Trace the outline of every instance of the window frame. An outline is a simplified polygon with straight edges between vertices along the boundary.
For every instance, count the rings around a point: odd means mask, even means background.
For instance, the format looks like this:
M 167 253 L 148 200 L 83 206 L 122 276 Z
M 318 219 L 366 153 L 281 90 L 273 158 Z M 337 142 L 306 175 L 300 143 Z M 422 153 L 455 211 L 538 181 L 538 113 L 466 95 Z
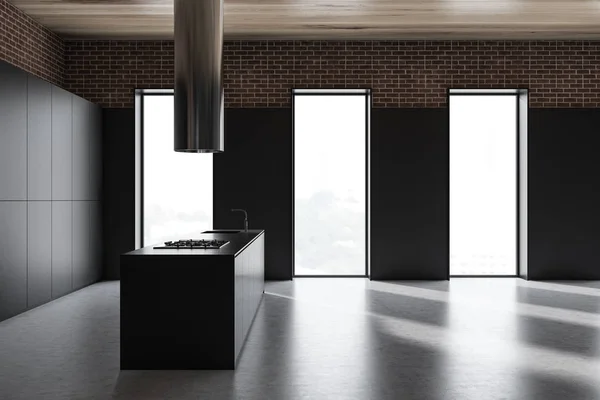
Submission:
M 452 96 L 511 96 L 515 98 L 516 116 L 516 225 L 516 270 L 514 275 L 451 275 L 450 264 L 451 254 L 450 239 L 450 228 L 451 224 L 450 217 L 451 213 L 450 204 L 450 160 L 451 156 L 450 149 L 448 145 L 448 175 L 447 188 L 448 198 L 447 207 L 448 223 L 447 230 L 448 236 L 447 273 L 448 279 L 455 278 L 522 278 L 527 279 L 527 265 L 522 260 L 522 252 L 528 251 L 522 245 L 521 239 L 524 233 L 526 234 L 527 220 L 522 218 L 522 214 L 527 210 L 525 201 L 526 203 L 527 190 L 522 188 L 522 183 L 523 179 L 527 174 L 527 154 L 523 152 L 523 139 L 527 141 L 528 128 L 526 123 L 523 127 L 521 117 L 523 113 L 528 114 L 528 105 L 525 110 L 522 103 L 523 97 L 527 105 L 528 93 L 528 89 L 509 89 L 505 88 L 491 89 L 457 89 L 449 88 L 447 92 L 448 141 L 450 144 L 450 136 L 451 100 Z
M 300 89 L 294 88 L 291 92 L 292 120 L 292 198 L 292 252 L 291 256 L 292 270 L 292 278 L 370 278 L 371 266 L 370 235 L 370 188 L 371 138 L 371 120 L 372 100 L 371 89 L 322 89 L 306 88 Z M 296 96 L 364 96 L 366 116 L 365 125 L 365 138 L 366 142 L 365 151 L 365 183 L 366 187 L 365 196 L 365 220 L 365 275 L 297 275 L 295 265 L 295 220 L 296 216 L 295 207 L 295 129 L 295 100 Z
M 174 97 L 174 89 L 136 89 L 135 92 L 135 156 L 135 248 L 138 249 L 154 243 L 145 243 L 144 238 L 144 196 L 144 116 L 144 101 L 146 97 L 165 96 L 169 96 Z M 214 205 L 211 211 L 214 212 Z M 213 194 L 213 202 L 214 200 L 214 192 Z

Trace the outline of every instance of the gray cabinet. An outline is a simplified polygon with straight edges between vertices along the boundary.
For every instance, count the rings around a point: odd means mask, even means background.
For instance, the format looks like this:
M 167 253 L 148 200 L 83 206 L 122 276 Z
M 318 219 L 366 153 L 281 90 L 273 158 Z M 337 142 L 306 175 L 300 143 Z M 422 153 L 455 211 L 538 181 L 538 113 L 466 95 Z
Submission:
M 100 200 L 102 172 L 102 136 L 101 129 L 102 125 L 101 108 L 81 98 L 73 96 L 72 132 L 73 138 L 72 158 L 73 162 L 72 168 L 73 188 L 73 200 Z
M 101 200 L 102 186 L 102 109 L 98 106 L 91 104 L 90 109 L 90 180 L 91 200 Z
M 68 293 L 72 290 L 72 206 L 73 202 L 67 201 L 52 201 L 52 297 L 57 298 Z
M 0 200 L 26 200 L 27 196 L 27 74 L 20 70 L 8 64 L 0 62 Z
M 102 270 L 102 251 L 101 206 L 100 202 L 94 201 L 74 201 L 73 205 L 72 236 L 73 234 L 72 249 L 72 263 L 73 289 L 78 289 L 87 286 L 96 282 L 101 278 Z
M 52 88 L 52 200 L 72 200 L 72 97 L 71 93 L 54 86 Z
M 28 79 L 27 112 L 27 195 L 28 200 L 52 200 L 52 195 L 52 117 L 52 85 L 45 81 L 29 75 Z
M 258 280 L 259 288 L 258 286 L 259 294 L 258 303 L 260 304 L 263 296 L 265 285 L 265 271 L 264 266 L 266 261 L 265 258 L 265 240 L 266 234 L 263 234 L 258 240 L 258 244 L 259 248 L 257 257 L 258 263 L 257 267 L 258 271 Z
M 244 343 L 249 331 L 261 301 L 264 289 L 264 242 L 265 234 L 263 233 L 249 246 L 235 258 L 234 265 L 235 288 L 234 317 L 235 330 L 234 335 L 234 348 L 236 361 L 238 359 Z
M 90 138 L 91 134 L 90 113 L 91 105 L 85 100 L 77 96 L 73 96 L 72 113 L 72 141 L 73 145 L 72 150 L 72 185 L 73 200 L 91 200 L 90 172 Z
M 88 283 L 92 283 L 100 280 L 102 276 L 103 258 L 103 243 L 102 236 L 103 238 L 102 221 L 102 207 L 100 201 L 92 201 L 90 204 L 90 249 L 89 253 L 91 270 L 91 281 Z
M 19 202 L 5 201 L 0 203 L 0 321 L 24 311 L 27 306 L 27 226 L 27 202 Z
M 250 262 L 249 256 L 252 250 L 252 246 L 251 246 L 244 251 L 237 257 L 242 257 L 243 281 L 243 295 L 244 299 L 243 306 L 243 336 L 246 337 L 250 328 L 251 308 L 252 285 L 251 278 L 250 268 L 249 260 Z
M 73 238 L 72 243 L 72 271 L 73 289 L 79 289 L 91 283 L 93 274 L 90 259 L 90 202 L 84 201 L 73 201 L 73 208 L 72 231 Z
M 27 307 L 30 308 L 38 306 L 52 300 L 52 249 L 51 240 L 52 230 L 51 226 L 52 218 L 52 203 L 49 201 L 34 201 L 28 202 L 27 209 Z
M 0 62 L 0 321 L 96 282 L 101 278 L 103 263 L 101 202 L 102 194 L 102 108 L 4 62 Z
M 235 289 L 234 291 L 235 295 L 234 312 L 234 347 L 236 361 L 239 356 L 244 341 L 243 326 L 243 281 L 244 283 L 242 262 L 243 258 L 239 256 L 235 258 L 234 265 Z

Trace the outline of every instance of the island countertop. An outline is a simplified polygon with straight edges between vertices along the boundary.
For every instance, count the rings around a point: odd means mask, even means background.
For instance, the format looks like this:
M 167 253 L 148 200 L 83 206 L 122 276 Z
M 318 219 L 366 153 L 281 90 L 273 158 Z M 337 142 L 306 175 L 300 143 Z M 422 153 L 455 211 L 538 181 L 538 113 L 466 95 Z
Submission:
M 151 246 L 120 255 L 120 365 L 122 370 L 204 370 L 235 369 L 251 326 L 264 294 L 264 260 L 265 232 L 261 230 L 252 230 L 248 232 L 199 234 L 187 239 L 213 239 L 226 240 L 231 242 L 219 249 L 155 249 Z
M 225 240 L 230 242 L 219 249 L 156 249 L 152 248 L 161 244 L 155 244 L 123 254 L 125 256 L 174 256 L 178 255 L 185 256 L 236 256 L 242 252 L 246 247 L 264 233 L 264 230 L 249 230 L 247 233 L 242 230 L 238 233 L 201 233 L 196 235 L 192 238 L 177 238 L 175 239 Z

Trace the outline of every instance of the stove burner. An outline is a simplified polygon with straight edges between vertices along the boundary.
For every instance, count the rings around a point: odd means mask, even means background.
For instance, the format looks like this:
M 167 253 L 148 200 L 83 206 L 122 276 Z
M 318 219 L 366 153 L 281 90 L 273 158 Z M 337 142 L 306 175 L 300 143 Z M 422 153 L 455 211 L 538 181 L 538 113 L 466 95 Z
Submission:
M 195 240 L 192 239 L 188 240 L 168 241 L 164 243 L 164 246 L 157 246 L 153 249 L 219 249 L 229 243 L 228 241 L 220 240 Z

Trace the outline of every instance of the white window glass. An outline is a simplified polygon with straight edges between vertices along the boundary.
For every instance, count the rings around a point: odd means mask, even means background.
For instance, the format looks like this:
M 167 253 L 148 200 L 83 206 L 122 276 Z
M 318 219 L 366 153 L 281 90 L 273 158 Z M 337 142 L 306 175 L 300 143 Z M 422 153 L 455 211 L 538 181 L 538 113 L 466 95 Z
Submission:
M 149 95 L 144 97 L 143 164 L 143 211 L 144 245 L 151 245 L 170 240 L 197 238 L 203 230 L 212 229 L 213 217 L 213 160 L 211 154 L 178 153 L 174 151 L 174 98 L 170 95 L 153 96 Z
M 365 275 L 366 265 L 366 102 L 365 96 L 303 95 L 294 98 L 295 140 L 294 147 L 295 199 L 295 275 Z
M 517 244 L 517 96 L 456 96 L 450 96 L 450 275 L 516 275 Z

